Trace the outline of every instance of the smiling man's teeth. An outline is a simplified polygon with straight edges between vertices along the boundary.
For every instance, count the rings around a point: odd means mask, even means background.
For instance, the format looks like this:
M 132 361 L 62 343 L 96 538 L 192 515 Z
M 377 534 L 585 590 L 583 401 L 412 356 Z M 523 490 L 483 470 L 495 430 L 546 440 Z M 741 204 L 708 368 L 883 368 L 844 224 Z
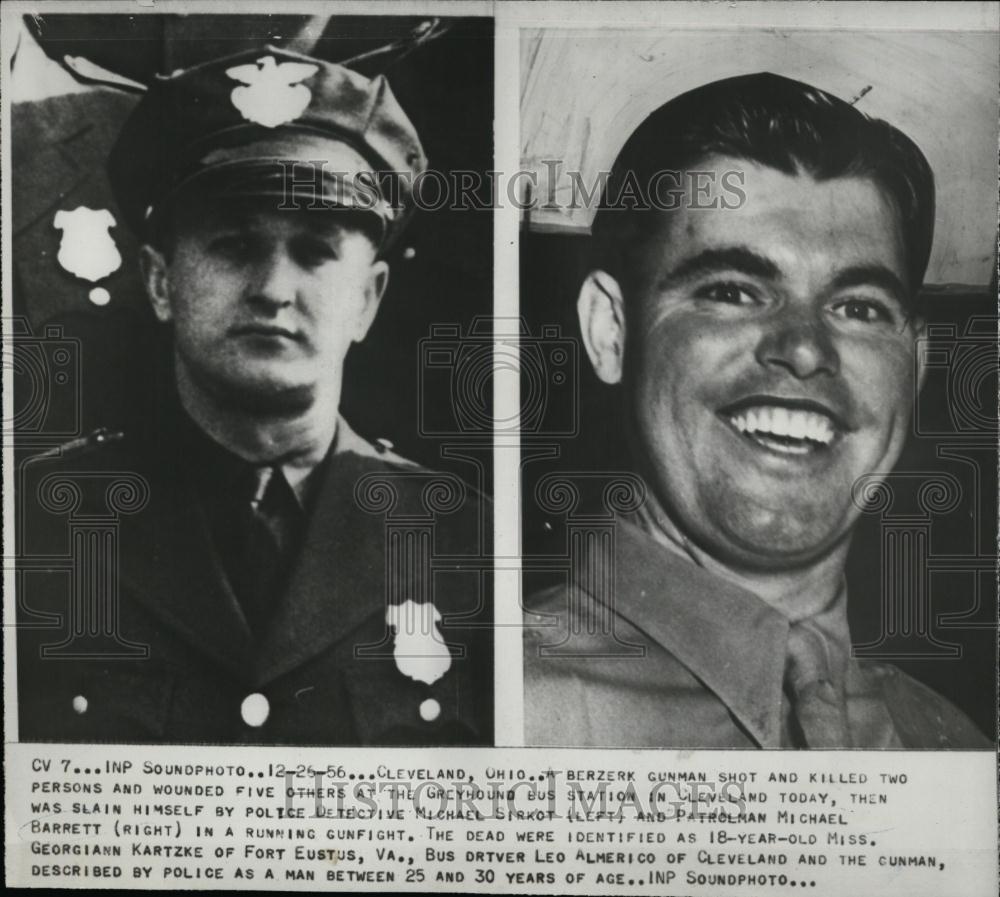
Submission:
M 773 436 L 777 438 L 812 442 L 824 446 L 831 444 L 835 434 L 833 422 L 826 416 L 819 413 L 776 406 L 757 406 L 731 416 L 731 420 L 736 429 L 748 435 Z

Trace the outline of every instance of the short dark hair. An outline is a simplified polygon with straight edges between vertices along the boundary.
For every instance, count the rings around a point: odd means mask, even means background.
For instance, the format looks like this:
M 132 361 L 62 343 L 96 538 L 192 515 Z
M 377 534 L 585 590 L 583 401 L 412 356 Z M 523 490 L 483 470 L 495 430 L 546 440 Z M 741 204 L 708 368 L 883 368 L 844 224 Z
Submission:
M 930 255 L 935 215 L 934 176 L 924 155 L 912 140 L 889 123 L 868 117 L 852 105 L 818 88 L 771 73 L 757 73 L 717 81 L 686 92 L 653 111 L 634 131 L 619 154 L 604 189 L 592 229 L 601 267 L 627 284 L 634 253 L 650 230 L 648 215 L 640 205 L 623 208 L 619 202 L 626 181 L 646 186 L 657 172 L 689 170 L 713 155 L 723 155 L 755 162 L 790 175 L 805 173 L 818 180 L 846 177 L 869 177 L 894 206 L 900 221 L 911 293 L 915 295 L 922 283 Z

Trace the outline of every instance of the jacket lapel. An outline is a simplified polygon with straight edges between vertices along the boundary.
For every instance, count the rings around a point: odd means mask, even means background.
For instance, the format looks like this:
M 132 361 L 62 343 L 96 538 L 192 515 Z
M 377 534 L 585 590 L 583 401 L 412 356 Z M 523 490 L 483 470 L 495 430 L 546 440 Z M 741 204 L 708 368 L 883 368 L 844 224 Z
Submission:
M 617 569 L 620 583 L 608 606 L 667 649 L 721 699 L 759 745 L 769 748 L 779 747 L 781 692 L 788 628 L 788 621 L 755 595 L 726 582 L 662 546 L 635 525 L 623 522 L 618 528 Z
M 214 549 L 207 521 L 191 487 L 155 479 L 151 486 L 150 503 L 140 514 L 124 523 L 120 567 L 123 587 L 186 643 L 240 677 L 248 676 L 252 653 L 251 633 Z
M 346 636 L 366 619 L 385 607 L 385 527 L 381 516 L 365 512 L 356 504 L 354 487 L 362 476 L 381 466 L 377 461 L 352 451 L 342 451 L 344 441 L 338 435 L 338 449 L 330 460 L 287 588 L 273 624 L 263 642 L 257 659 L 255 680 L 262 685 L 300 666 Z

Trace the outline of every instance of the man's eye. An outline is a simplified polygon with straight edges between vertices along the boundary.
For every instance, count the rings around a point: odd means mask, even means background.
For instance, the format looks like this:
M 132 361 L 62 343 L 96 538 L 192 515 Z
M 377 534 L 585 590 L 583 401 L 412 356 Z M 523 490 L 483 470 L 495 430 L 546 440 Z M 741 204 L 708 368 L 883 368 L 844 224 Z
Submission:
M 210 250 L 218 254 L 226 256 L 244 256 L 249 254 L 251 250 L 251 241 L 246 235 L 238 233 L 231 233 L 217 236 L 210 241 L 209 246 Z
M 337 258 L 337 252 L 333 246 L 321 240 L 304 240 L 296 242 L 293 248 L 293 252 L 298 263 L 306 267 L 317 267 L 327 262 Z
M 752 305 L 757 303 L 757 296 L 748 289 L 733 283 L 715 283 L 700 288 L 696 293 L 696 297 L 714 302 L 736 305 Z
M 896 316 L 887 305 L 877 300 L 863 299 L 850 299 L 840 303 L 834 307 L 834 312 L 845 319 L 868 324 L 889 323 L 896 323 Z

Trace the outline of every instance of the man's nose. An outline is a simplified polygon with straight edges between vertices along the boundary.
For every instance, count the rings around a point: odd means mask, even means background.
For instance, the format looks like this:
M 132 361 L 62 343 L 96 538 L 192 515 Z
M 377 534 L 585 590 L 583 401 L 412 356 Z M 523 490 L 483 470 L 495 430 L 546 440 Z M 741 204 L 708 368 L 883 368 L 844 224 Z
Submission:
M 261 308 L 276 309 L 293 304 L 296 300 L 299 282 L 297 266 L 285 251 L 273 250 L 260 258 L 254 265 L 252 275 L 248 284 L 247 299 L 251 304 Z
M 764 332 L 758 344 L 756 355 L 757 360 L 761 365 L 779 367 L 802 380 L 820 373 L 835 375 L 840 371 L 840 358 L 828 326 L 817 311 L 783 311 Z

